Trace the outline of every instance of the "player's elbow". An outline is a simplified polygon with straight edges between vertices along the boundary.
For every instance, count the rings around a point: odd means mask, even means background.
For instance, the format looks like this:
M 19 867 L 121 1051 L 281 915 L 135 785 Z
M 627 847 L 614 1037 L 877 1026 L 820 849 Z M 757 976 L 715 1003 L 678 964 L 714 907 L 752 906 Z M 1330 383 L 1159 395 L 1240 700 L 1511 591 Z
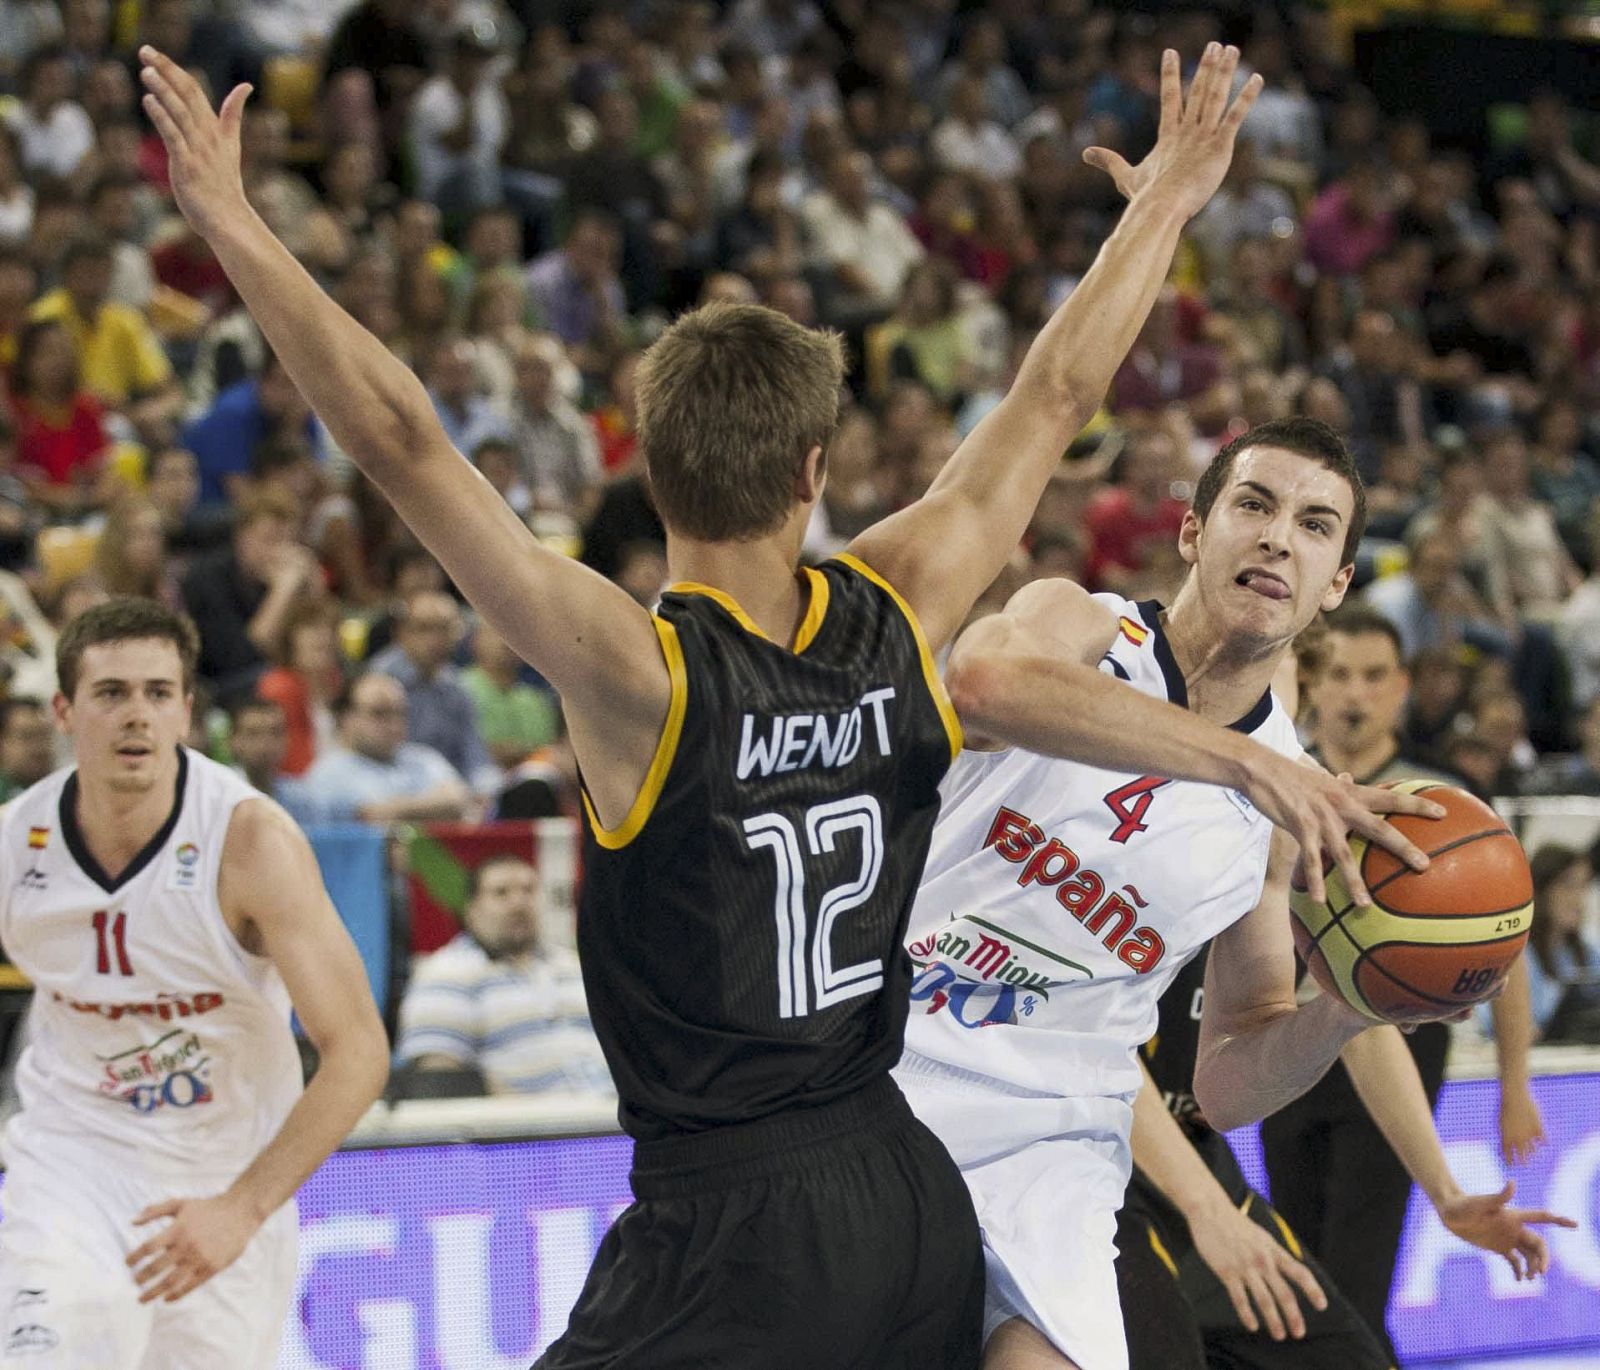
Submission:
M 1005 700 L 1012 695 L 1014 683 L 1011 671 L 1003 658 L 979 645 L 965 645 L 965 639 L 952 655 L 946 673 L 946 687 L 952 703 L 965 727 L 988 730 L 1001 718 Z
M 1248 1101 L 1230 1078 L 1224 1064 L 1202 1054 L 1196 1063 L 1193 1084 L 1195 1100 L 1208 1124 L 1219 1132 L 1226 1132 L 1260 1120 L 1250 1109 Z

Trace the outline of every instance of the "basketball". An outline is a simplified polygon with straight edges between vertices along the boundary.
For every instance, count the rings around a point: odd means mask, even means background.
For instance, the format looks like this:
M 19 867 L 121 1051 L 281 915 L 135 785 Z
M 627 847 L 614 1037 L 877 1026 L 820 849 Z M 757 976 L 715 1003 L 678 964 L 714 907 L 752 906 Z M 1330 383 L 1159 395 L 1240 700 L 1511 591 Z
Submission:
M 1408 794 L 1423 794 L 1447 810 L 1440 820 L 1393 814 L 1388 819 L 1430 857 L 1430 868 L 1418 874 L 1389 852 L 1352 833 L 1350 843 L 1373 901 L 1371 907 L 1356 908 L 1337 867 L 1325 872 L 1326 902 L 1312 900 L 1297 872 L 1290 891 L 1296 949 L 1322 987 L 1374 1021 L 1405 1023 L 1445 1018 L 1494 996 L 1527 940 L 1531 924 L 1533 888 L 1529 866 L 1519 841 L 1492 808 L 1464 791 L 1436 781 L 1409 780 L 1390 786 Z

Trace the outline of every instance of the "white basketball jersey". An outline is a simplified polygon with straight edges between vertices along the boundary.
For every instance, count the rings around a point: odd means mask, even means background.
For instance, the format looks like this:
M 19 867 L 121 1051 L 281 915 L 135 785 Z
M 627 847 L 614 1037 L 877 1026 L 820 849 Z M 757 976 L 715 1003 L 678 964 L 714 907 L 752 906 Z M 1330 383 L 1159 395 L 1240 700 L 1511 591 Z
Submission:
M 109 878 L 86 847 L 75 817 L 76 770 L 58 771 L 12 801 L 0 822 L 0 943 L 35 986 L 27 1047 L 18 1063 L 16 1083 L 21 1109 L 8 1126 L 5 1145 L 37 1154 L 57 1137 L 112 1142 L 142 1166 L 238 1173 L 274 1135 L 301 1092 L 301 1066 L 289 1026 L 290 1002 L 273 963 L 244 950 L 224 921 L 217 893 L 225 836 L 237 804 L 260 795 L 233 772 L 185 748 L 179 755 L 177 799 L 167 823 L 116 879 Z
M 1262 891 L 1273 826 L 1241 793 L 1220 787 L 1117 772 L 1015 750 L 963 753 L 943 781 L 941 809 L 907 934 L 915 969 L 906 1052 L 1022 1090 L 1056 1096 L 1131 1095 L 1141 1084 L 1134 1050 L 1157 1029 L 1157 1001 L 1182 965 L 1213 937 L 1253 908 Z M 1119 616 L 1119 634 L 1100 666 L 1140 691 L 1187 707 L 1187 689 L 1159 623 L 1159 605 L 1096 595 Z M 1302 754 L 1290 717 L 1270 692 L 1234 727 L 1290 757 Z

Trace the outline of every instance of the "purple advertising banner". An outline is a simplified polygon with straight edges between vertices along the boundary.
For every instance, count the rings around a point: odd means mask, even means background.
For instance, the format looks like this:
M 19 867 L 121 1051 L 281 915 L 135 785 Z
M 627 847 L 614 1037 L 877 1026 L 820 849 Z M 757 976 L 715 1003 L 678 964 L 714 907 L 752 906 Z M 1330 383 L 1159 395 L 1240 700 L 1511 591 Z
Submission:
M 1438 1128 L 1452 1173 L 1466 1192 L 1497 1193 L 1508 1179 L 1516 1181 L 1515 1205 L 1550 1209 L 1578 1219 L 1578 1229 L 1542 1228 L 1551 1249 L 1551 1269 L 1544 1278 L 1518 1283 L 1504 1259 L 1465 1245 L 1446 1230 L 1421 1192 L 1413 1189 L 1392 1289 L 1388 1326 L 1397 1351 L 1405 1363 L 1473 1356 L 1524 1355 L 1543 1350 L 1594 1349 L 1600 1366 L 1600 1075 L 1536 1077 L 1532 1083 L 1548 1140 L 1529 1164 L 1513 1167 L 1501 1161 L 1498 1138 L 1499 1085 L 1494 1080 L 1446 1082 L 1438 1108 Z M 1256 1134 L 1249 1130 L 1229 1135 L 1251 1184 L 1268 1192 Z
M 288 1323 L 280 1370 L 524 1370 L 562 1329 L 601 1234 L 628 1200 L 629 1146 L 624 1138 L 609 1137 L 344 1152 L 330 1159 L 301 1193 L 302 1250 L 300 1283 Z M 1600 1076 L 1544 1077 L 1533 1082 L 1550 1141 L 1532 1164 L 1507 1172 L 1498 1159 L 1495 1082 L 1451 1082 L 1441 1098 L 1440 1125 L 1452 1169 L 1465 1189 L 1496 1191 L 1509 1173 L 1518 1182 L 1518 1203 L 1562 1210 L 1580 1219 L 1577 1232 L 1551 1230 L 1552 1271 L 1540 1281 L 1518 1285 L 1504 1262 L 1462 1245 L 1441 1227 L 1427 1203 L 1414 1196 L 1396 1277 L 1391 1329 L 1405 1361 L 1592 1346 L 1600 1358 Z M 1252 1178 L 1262 1182 L 1253 1136 L 1235 1135 Z

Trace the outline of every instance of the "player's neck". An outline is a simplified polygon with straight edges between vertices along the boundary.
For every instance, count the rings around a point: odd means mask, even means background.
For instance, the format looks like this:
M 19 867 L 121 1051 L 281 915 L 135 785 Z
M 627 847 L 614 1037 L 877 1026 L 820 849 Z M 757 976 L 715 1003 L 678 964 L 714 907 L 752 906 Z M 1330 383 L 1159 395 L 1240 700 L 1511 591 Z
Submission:
M 687 582 L 712 587 L 733 598 L 761 631 L 771 640 L 787 646 L 793 640 L 810 601 L 797 574 L 799 538 L 787 525 L 771 535 L 745 542 L 704 542 L 669 535 L 668 561 L 671 584 Z
M 1174 659 L 1186 683 L 1190 710 L 1225 727 L 1249 714 L 1270 687 L 1284 651 L 1283 643 L 1253 651 L 1240 649 L 1219 626 L 1211 623 L 1191 582 L 1187 582 L 1163 617 L 1163 626 Z
M 1393 734 L 1383 734 L 1365 747 L 1353 750 L 1343 750 L 1329 739 L 1317 738 L 1316 744 L 1317 751 L 1326 768 L 1335 774 L 1350 773 L 1359 783 L 1379 771 L 1397 755 L 1399 750 L 1398 741 Z
M 97 784 L 79 770 L 76 792 L 75 815 L 81 838 L 102 869 L 114 875 L 121 871 L 150 843 L 171 815 L 176 793 L 177 767 L 175 756 L 148 791 L 130 793 L 115 790 L 102 782 Z

